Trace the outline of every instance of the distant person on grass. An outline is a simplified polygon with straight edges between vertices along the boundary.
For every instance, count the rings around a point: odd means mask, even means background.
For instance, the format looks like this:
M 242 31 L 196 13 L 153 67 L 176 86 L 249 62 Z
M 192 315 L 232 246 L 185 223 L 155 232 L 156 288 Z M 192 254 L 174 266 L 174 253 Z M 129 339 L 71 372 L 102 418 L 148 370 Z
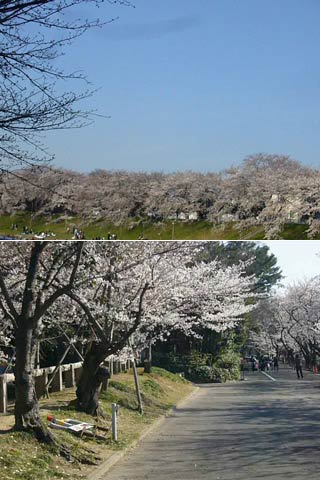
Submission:
M 297 378 L 300 379 L 300 378 L 303 379 L 303 375 L 302 368 L 301 360 L 299 354 L 296 354 L 295 357 L 295 367 L 297 375 Z

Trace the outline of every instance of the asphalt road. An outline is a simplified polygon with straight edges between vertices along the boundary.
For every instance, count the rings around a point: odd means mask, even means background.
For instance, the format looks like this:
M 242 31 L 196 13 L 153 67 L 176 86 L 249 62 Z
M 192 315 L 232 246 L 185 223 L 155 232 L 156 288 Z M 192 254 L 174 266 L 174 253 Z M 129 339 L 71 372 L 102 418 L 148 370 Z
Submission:
M 106 476 L 105 480 L 185 480 L 189 479 L 224 480 L 256 480 L 263 479 L 286 480 L 320 480 L 320 377 L 307 372 L 304 379 L 298 381 L 293 370 L 282 368 L 278 373 L 269 372 L 276 382 L 259 372 L 246 374 L 246 381 L 217 385 L 202 385 L 199 393 L 181 408 L 177 409 L 160 427 L 145 438 L 135 450 L 113 468 Z

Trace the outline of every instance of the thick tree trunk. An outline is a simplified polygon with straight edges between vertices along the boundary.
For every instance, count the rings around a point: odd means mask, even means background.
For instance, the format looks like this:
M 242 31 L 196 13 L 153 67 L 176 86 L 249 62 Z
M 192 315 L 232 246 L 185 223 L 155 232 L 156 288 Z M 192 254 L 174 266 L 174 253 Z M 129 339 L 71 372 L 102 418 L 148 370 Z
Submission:
M 77 409 L 86 413 L 93 415 L 99 415 L 100 411 L 99 404 L 99 398 L 102 382 L 110 377 L 109 369 L 100 366 L 101 362 L 105 360 L 106 356 L 106 346 L 99 343 L 92 345 L 90 349 L 85 356 L 83 364 L 83 371 L 76 391 L 77 397 Z
M 15 391 L 16 395 L 15 408 L 15 429 L 19 430 L 28 431 L 34 434 L 38 440 L 48 443 L 54 443 L 53 438 L 50 433 L 43 424 L 40 418 L 38 403 L 35 390 L 35 384 L 33 375 L 33 371 L 37 346 L 34 337 L 34 332 L 29 321 L 20 321 L 16 333 L 16 354 L 15 377 Z

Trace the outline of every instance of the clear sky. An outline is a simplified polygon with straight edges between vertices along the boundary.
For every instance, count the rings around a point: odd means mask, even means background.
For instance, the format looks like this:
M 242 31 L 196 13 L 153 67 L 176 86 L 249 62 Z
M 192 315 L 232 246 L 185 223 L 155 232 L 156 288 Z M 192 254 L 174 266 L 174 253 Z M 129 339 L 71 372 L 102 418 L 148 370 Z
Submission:
M 320 240 L 306 241 L 301 240 L 285 241 L 277 240 L 275 241 L 262 241 L 269 246 L 270 250 L 278 259 L 278 264 L 281 268 L 285 278 L 282 282 L 284 285 L 313 277 L 320 274 L 320 256 L 316 255 L 320 253 Z
M 86 72 L 94 87 L 101 88 L 87 104 L 98 109 L 99 113 L 112 116 L 110 119 L 97 119 L 94 126 L 81 130 L 49 134 L 48 143 L 52 151 L 56 153 L 56 165 L 88 172 L 94 168 L 168 171 L 183 170 L 218 171 L 228 166 L 239 164 L 246 155 L 261 152 L 287 154 L 308 165 L 318 165 L 320 150 L 320 67 L 319 56 L 320 34 L 320 1 L 314 0 L 134 0 L 136 8 L 113 6 L 107 3 L 96 12 L 105 20 L 120 15 L 118 20 L 100 29 L 89 32 L 67 51 L 63 61 L 68 69 L 79 69 Z

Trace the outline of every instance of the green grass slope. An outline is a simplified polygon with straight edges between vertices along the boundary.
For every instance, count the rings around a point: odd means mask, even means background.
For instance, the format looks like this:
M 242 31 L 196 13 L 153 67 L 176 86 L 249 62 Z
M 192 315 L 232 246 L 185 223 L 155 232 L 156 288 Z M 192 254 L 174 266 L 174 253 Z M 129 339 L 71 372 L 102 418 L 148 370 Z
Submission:
M 64 431 L 54 430 L 54 434 L 58 440 L 68 446 L 72 453 L 78 458 L 94 459 L 96 455 L 105 461 L 116 451 L 127 447 L 140 437 L 141 433 L 152 423 L 194 390 L 191 383 L 176 375 L 159 368 L 154 368 L 151 374 L 143 374 L 143 368 L 138 368 L 139 379 L 144 407 L 144 414 L 140 415 L 137 410 L 137 399 L 132 371 L 115 375 L 111 379 L 107 392 L 101 393 L 101 399 L 100 403 L 106 415 L 105 419 L 99 419 L 99 424 L 109 428 L 111 424 L 111 403 L 115 401 L 120 407 L 118 422 L 118 443 L 113 442 L 111 438 L 111 432 L 105 434 L 105 440 L 95 440 L 84 437 L 80 438 Z M 39 480 L 85 478 L 93 467 L 85 466 L 77 462 L 71 464 L 59 457 L 54 449 L 41 445 L 28 434 L 10 431 L 14 421 L 13 415 L 0 416 L 0 479 L 5 480 Z M 59 419 L 73 418 L 86 422 L 94 423 L 93 418 L 88 415 L 77 412 L 69 405 L 75 398 L 75 389 L 67 389 L 62 392 L 51 394 L 49 399 L 41 400 L 41 415 L 45 423 L 48 413 Z
M 26 213 L 21 213 L 13 215 L 0 216 L 0 235 L 7 236 L 14 236 L 21 239 L 33 239 L 34 235 L 22 235 L 23 226 L 26 226 L 35 233 L 39 233 L 48 231 L 54 233 L 56 237 L 47 237 L 51 239 L 71 239 L 73 226 L 84 231 L 85 239 L 90 240 L 97 238 L 106 239 L 109 232 L 116 234 L 119 240 L 136 240 L 140 238 L 152 240 L 254 240 L 261 240 L 265 238 L 265 232 L 263 226 L 255 226 L 240 230 L 235 223 L 231 223 L 220 225 L 215 225 L 203 220 L 191 222 L 175 222 L 167 221 L 163 222 L 137 221 L 129 221 L 122 225 L 116 225 L 103 221 L 89 222 L 78 217 L 74 217 L 67 220 L 60 220 L 58 216 L 44 217 L 36 216 Z M 307 239 L 307 226 L 298 224 L 286 224 L 280 237 L 287 240 L 300 239 Z M 18 230 L 12 230 L 12 224 L 18 224 Z

